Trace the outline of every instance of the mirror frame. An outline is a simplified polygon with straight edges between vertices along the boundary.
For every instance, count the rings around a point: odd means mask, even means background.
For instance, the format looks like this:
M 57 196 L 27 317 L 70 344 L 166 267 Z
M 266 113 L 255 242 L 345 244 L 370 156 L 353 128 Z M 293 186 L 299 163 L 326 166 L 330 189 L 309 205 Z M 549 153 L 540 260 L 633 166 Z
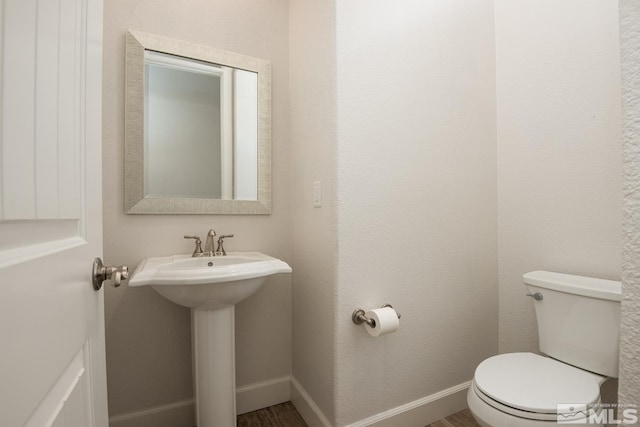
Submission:
M 268 61 L 236 53 L 147 33 L 129 30 L 126 35 L 125 120 L 125 213 L 130 214 L 271 214 L 271 65 Z M 234 200 L 191 198 L 144 198 L 144 55 L 145 49 L 255 72 L 258 76 L 258 165 L 257 200 Z

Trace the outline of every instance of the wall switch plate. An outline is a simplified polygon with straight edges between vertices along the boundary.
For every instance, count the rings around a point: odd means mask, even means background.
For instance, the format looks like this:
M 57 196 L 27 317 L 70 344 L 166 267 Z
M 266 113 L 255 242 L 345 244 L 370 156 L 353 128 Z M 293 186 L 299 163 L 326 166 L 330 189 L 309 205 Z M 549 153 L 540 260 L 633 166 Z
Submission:
M 314 181 L 313 184 L 313 193 L 314 207 L 321 207 L 322 205 L 322 185 L 321 181 Z

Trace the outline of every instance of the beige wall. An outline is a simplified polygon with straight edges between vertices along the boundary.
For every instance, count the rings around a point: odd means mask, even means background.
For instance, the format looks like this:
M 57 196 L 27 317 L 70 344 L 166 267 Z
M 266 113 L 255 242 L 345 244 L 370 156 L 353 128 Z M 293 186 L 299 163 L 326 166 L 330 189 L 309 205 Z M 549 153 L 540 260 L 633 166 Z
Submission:
M 285 1 L 194 1 L 188 2 L 113 0 L 105 3 L 104 164 L 105 259 L 110 263 L 135 265 L 145 257 L 190 252 L 192 243 L 181 240 L 184 233 L 204 234 L 209 227 L 237 235 L 227 243 L 230 249 L 263 251 L 291 262 L 293 275 L 272 278 L 258 294 L 236 307 L 238 386 L 291 374 L 332 425 L 345 425 L 470 380 L 477 363 L 494 353 L 537 349 L 536 328 L 532 306 L 523 293 L 521 273 L 540 268 L 612 278 L 620 278 L 620 125 L 616 7 L 608 2 L 589 0 L 462 1 Z M 267 59 L 273 63 L 274 204 L 271 216 L 128 216 L 123 214 L 123 109 L 124 31 L 129 28 L 167 35 Z M 123 288 L 106 292 L 109 401 L 112 416 L 191 399 L 189 311 L 165 300 L 152 291 Z M 637 299 L 631 287 L 637 268 L 628 260 L 626 356 L 623 360 L 621 390 L 637 401 L 636 343 Z M 375 307 L 388 301 L 404 315 L 398 333 L 374 339 L 350 321 L 356 307 Z M 323 181 L 323 207 L 313 208 L 313 181 Z M 629 165 L 638 160 L 629 153 Z
M 108 0 L 104 6 L 104 133 L 103 137 L 104 257 L 108 264 L 126 264 L 133 268 L 144 258 L 192 251 L 193 242 L 184 240 L 183 234 L 197 234 L 204 236 L 210 227 L 221 233 L 234 233 L 235 237 L 226 241 L 227 250 L 258 250 L 291 262 L 291 251 L 289 179 L 288 54 L 288 0 L 273 0 L 258 2 L 247 0 L 192 0 L 188 2 L 128 0 Z M 124 122 L 124 36 L 127 29 L 134 29 L 207 45 L 269 60 L 273 68 L 273 211 L 269 216 L 169 216 L 125 215 L 123 206 Z M 132 289 L 125 286 L 118 289 L 106 288 L 107 359 L 110 415 L 115 416 L 191 399 L 192 395 L 189 310 L 168 302 L 150 289 Z M 236 307 L 237 386 L 289 375 L 291 371 L 291 299 L 290 276 L 282 275 L 270 279 L 257 294 Z
M 537 330 L 532 302 L 526 296 L 521 274 L 539 269 L 621 280 L 621 236 L 620 71 L 617 2 L 594 0 L 527 0 L 521 1 L 495 0 L 496 35 L 497 129 L 498 161 L 498 220 L 500 291 L 500 352 L 537 351 Z
M 624 207 L 623 289 L 621 345 L 619 400 L 620 404 L 629 404 L 640 406 L 640 336 L 640 123 L 638 119 L 640 115 L 640 3 L 635 0 L 620 0 L 620 22 L 622 63 L 624 170 L 625 174 L 624 191 L 625 196 Z
M 335 196 L 336 166 L 335 33 L 335 6 L 333 1 L 290 1 L 290 91 L 292 158 L 291 171 L 292 210 L 293 282 L 293 376 L 301 388 L 310 395 L 326 417 L 334 420 L 335 381 L 335 334 L 334 327 L 335 319 L 341 317 L 337 310 L 335 298 L 337 261 L 338 263 Z M 313 208 L 313 181 L 322 181 L 322 208 Z
M 497 352 L 497 254 L 494 43 L 492 1 L 428 1 L 418 0 L 386 1 L 356 0 L 337 3 L 337 173 L 338 263 L 335 372 L 335 425 L 346 425 L 471 380 L 477 363 Z M 378 307 L 390 302 L 402 315 L 398 332 L 374 339 L 360 326 L 353 325 L 350 317 L 353 309 Z

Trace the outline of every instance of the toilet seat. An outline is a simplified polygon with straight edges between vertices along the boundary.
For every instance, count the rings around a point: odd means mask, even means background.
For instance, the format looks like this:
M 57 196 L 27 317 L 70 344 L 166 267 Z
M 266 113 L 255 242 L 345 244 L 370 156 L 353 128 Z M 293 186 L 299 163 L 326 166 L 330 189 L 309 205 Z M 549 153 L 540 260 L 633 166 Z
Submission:
M 479 398 L 487 404 L 502 412 L 522 418 L 543 421 L 556 421 L 558 416 L 558 404 L 580 404 L 586 406 L 576 406 L 574 412 L 566 415 L 567 419 L 582 419 L 594 410 L 589 408 L 600 402 L 600 384 L 603 377 L 579 369 L 550 358 L 531 353 L 510 353 L 492 357 L 482 362 L 476 370 L 472 387 Z

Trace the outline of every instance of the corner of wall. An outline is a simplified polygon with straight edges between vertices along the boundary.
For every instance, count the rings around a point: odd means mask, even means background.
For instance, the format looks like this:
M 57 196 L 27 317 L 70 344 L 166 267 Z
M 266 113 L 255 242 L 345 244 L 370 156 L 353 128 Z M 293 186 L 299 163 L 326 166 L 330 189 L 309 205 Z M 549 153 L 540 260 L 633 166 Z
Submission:
M 621 318 L 620 371 L 619 386 L 619 404 L 640 405 L 640 340 L 640 119 L 640 44 L 640 2 L 633 0 L 620 0 L 620 17 L 622 68 L 623 136 L 624 192 L 625 196 L 623 208 L 624 243 L 623 248 L 623 296 Z
M 292 151 L 291 155 L 292 225 L 293 267 L 292 297 L 293 353 L 293 374 L 295 381 L 307 395 L 316 407 L 329 421 L 334 422 L 335 390 L 335 341 L 334 320 L 337 316 L 335 300 L 337 258 L 335 154 L 336 149 L 335 92 L 335 1 L 306 2 L 291 1 L 289 10 L 290 98 Z M 314 183 L 319 181 L 322 188 L 322 207 L 314 207 L 313 193 Z

